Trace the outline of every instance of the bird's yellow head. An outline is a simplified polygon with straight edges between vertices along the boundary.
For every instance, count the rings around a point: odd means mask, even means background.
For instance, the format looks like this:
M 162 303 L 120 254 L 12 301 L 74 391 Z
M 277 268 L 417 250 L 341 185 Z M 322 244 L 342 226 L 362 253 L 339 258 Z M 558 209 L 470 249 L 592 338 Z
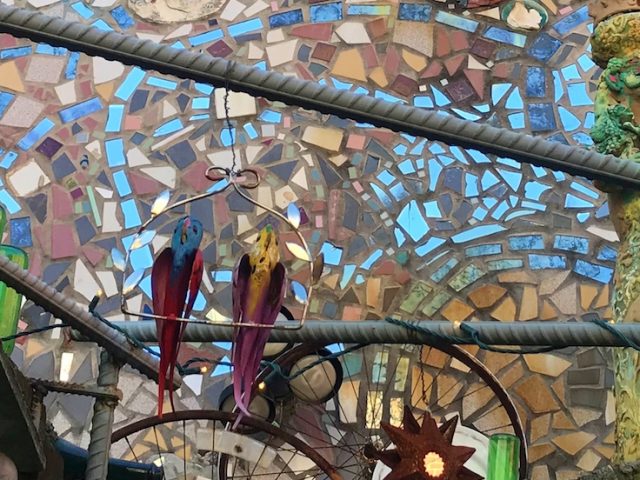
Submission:
M 253 270 L 265 270 L 270 271 L 274 269 L 280 259 L 280 255 L 277 235 L 273 228 L 270 224 L 267 224 L 260 232 L 257 239 L 250 254 L 250 263 Z

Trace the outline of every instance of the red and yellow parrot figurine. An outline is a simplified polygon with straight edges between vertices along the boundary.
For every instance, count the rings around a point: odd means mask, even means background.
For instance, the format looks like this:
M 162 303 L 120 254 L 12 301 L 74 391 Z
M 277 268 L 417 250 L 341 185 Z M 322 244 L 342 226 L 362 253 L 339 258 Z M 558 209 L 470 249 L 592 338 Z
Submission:
M 281 262 L 277 236 L 270 224 L 266 225 L 260 232 L 256 242 L 250 253 L 243 255 L 235 267 L 233 274 L 233 321 L 252 324 L 273 325 L 281 309 L 286 289 L 286 274 L 284 266 Z M 240 412 L 236 426 L 243 415 L 251 416 L 248 408 L 251 400 L 253 387 L 263 355 L 264 349 L 270 334 L 270 328 L 235 327 L 233 337 L 232 363 L 234 367 L 233 374 L 234 398 Z
M 202 223 L 188 216 L 179 220 L 173 234 L 170 247 L 164 249 L 153 264 L 151 278 L 153 314 L 168 317 L 168 320 L 156 320 L 160 353 L 160 363 L 158 397 L 158 416 L 162 418 L 165 383 L 168 371 L 170 371 L 169 394 L 172 410 L 175 411 L 173 400 L 173 377 L 179 349 L 186 322 L 176 321 L 177 318 L 189 318 L 201 283 L 203 272 L 203 260 L 202 253 L 199 249 L 203 233 Z

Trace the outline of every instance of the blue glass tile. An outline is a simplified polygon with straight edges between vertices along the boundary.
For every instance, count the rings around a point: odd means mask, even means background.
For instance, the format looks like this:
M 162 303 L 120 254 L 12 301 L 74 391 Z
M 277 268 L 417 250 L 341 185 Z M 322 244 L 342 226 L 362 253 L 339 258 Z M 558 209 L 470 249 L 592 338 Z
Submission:
M 208 95 L 209 95 L 213 92 L 214 88 L 212 85 L 201 83 L 196 82 L 193 86 L 197 89 L 196 90 L 203 94 Z
M 343 274 L 339 284 L 340 288 L 341 289 L 345 289 L 348 285 L 356 269 L 356 265 L 350 264 L 348 264 L 343 267 Z
M 430 159 L 428 163 L 429 175 L 429 191 L 435 191 L 438 181 L 439 176 L 443 169 L 442 165 L 434 159 Z
M 496 220 L 498 220 L 509 210 L 509 206 L 507 202 L 506 201 L 502 201 L 495 209 L 490 216 Z
M 233 272 L 230 270 L 219 270 L 212 273 L 213 279 L 216 283 L 217 282 L 227 283 L 232 281 Z
M 106 132 L 120 132 L 125 109 L 125 105 L 110 105 L 105 129 Z
M 426 243 L 419 246 L 415 248 L 415 253 L 421 257 L 426 255 L 445 243 L 446 239 L 441 238 L 437 237 L 431 237 Z
M 13 164 L 17 158 L 18 157 L 18 153 L 14 151 L 8 151 L 4 156 L 0 162 L 0 168 L 9 169 Z M 2 185 L 1 181 L 0 185 Z
M 102 109 L 103 107 L 98 97 L 93 98 L 85 101 L 59 111 L 59 117 L 63 123 L 67 123 L 78 120 L 80 118 L 91 114 Z
M 436 22 L 448 25 L 452 27 L 457 28 L 470 32 L 475 32 L 479 24 L 479 22 L 466 18 L 448 13 L 441 10 L 438 10 L 435 17 Z
M 431 89 L 437 106 L 441 107 L 449 105 L 451 102 L 447 96 L 441 91 L 437 88 L 432 85 L 431 84 Z
M 586 83 L 583 82 L 579 83 L 575 83 L 567 85 L 567 91 L 571 105 L 575 107 L 582 106 L 588 106 L 593 105 L 593 101 L 586 89 Z
M 203 44 L 208 43 L 221 39 L 224 35 L 221 29 L 216 29 L 204 32 L 195 36 L 189 37 L 189 42 L 192 47 L 198 46 Z
M 297 9 L 291 11 L 283 12 L 275 14 L 269 16 L 269 25 L 271 29 L 295 24 L 303 22 L 303 14 L 301 9 Z
M 243 127 L 243 128 L 247 134 L 251 139 L 254 139 L 258 137 L 258 134 L 254 126 L 250 123 L 246 123 Z
M 0 117 L 2 116 L 9 105 L 15 97 L 15 95 L 8 92 L 0 91 Z
M 361 15 L 382 16 L 386 16 L 390 15 L 391 11 L 390 5 L 349 5 L 347 8 L 347 15 Z
M 546 96 L 546 78 L 545 71 L 542 67 L 530 66 L 527 69 L 526 96 L 536 98 L 541 98 Z
M 363 269 L 368 270 L 372 267 L 375 262 L 381 258 L 383 254 L 383 250 L 381 249 L 377 249 L 362 263 L 360 267 Z
M 615 261 L 617 257 L 617 251 L 613 248 L 607 245 L 606 245 L 602 247 L 598 253 L 597 258 L 598 260 L 607 261 Z
M 529 265 L 532 270 L 547 269 L 566 269 L 566 260 L 564 256 L 556 255 L 528 254 Z
M 562 42 L 543 32 L 536 37 L 527 51 L 530 56 L 542 62 L 548 62 L 561 46 Z
M 570 193 L 565 196 L 565 208 L 593 208 L 594 204 L 586 200 L 580 198 Z
M 527 106 L 531 130 L 534 132 L 554 130 L 556 129 L 556 123 L 553 108 L 553 104 L 549 103 L 531 103 Z
M 428 218 L 441 218 L 443 217 L 439 207 L 437 199 L 432 201 L 430 201 L 423 204 L 425 209 L 427 219 Z
M 29 247 L 33 246 L 31 232 L 31 221 L 30 217 L 23 217 L 10 220 L 10 237 L 11 245 L 20 248 L 25 247 Z
M 115 96 L 120 99 L 125 101 L 129 99 L 133 93 L 138 87 L 146 75 L 145 71 L 138 67 L 134 67 L 129 73 L 123 82 L 120 86 L 116 91 Z
M 483 153 L 477 150 L 473 149 L 466 149 L 467 153 L 470 155 L 474 162 L 478 164 L 485 163 L 492 163 L 492 161 Z
M 153 134 L 153 137 L 157 137 L 167 135 L 183 129 L 184 127 L 180 119 L 176 118 L 165 123 L 156 129 Z
M 343 249 L 335 246 L 329 242 L 324 242 L 321 251 L 324 255 L 325 264 L 330 265 L 338 266 L 340 263 L 343 252 Z
M 377 89 L 374 93 L 374 97 L 380 99 L 387 101 L 391 103 L 406 103 L 404 102 L 406 101 L 401 98 L 392 95 L 384 91 L 378 90 Z
M 209 109 L 210 107 L 210 97 L 197 97 L 192 99 L 191 108 L 195 110 L 200 109 Z
M 516 87 L 511 93 L 507 99 L 505 105 L 506 109 L 522 109 L 524 106 L 523 101 L 520 95 L 519 88 L 520 87 Z
M 228 128 L 224 128 L 221 132 L 220 136 L 222 145 L 226 147 L 227 147 L 233 144 L 235 144 L 236 138 L 236 129 L 234 128 L 233 127 L 230 131 Z
M 116 185 L 117 190 L 120 197 L 124 197 L 132 193 L 132 191 L 125 172 L 124 170 L 120 170 L 113 173 L 113 178 Z
M 459 262 L 456 258 L 450 258 L 448 261 L 432 274 L 430 278 L 434 282 L 438 283 L 443 280 L 446 276 Z
M 312 24 L 313 23 L 333 22 L 343 19 L 342 10 L 342 2 L 334 2 L 332 3 L 328 3 L 314 4 L 309 6 L 309 13 Z
M 229 34 L 233 37 L 264 29 L 264 26 L 262 22 L 259 18 L 254 18 L 236 24 L 230 25 L 227 28 Z
M 494 26 L 490 26 L 483 34 L 484 37 L 498 42 L 507 44 L 522 48 L 523 48 L 526 42 L 527 36 L 520 34 Z
M 561 99 L 564 94 L 564 90 L 563 83 L 560 76 L 559 72 L 555 71 L 552 72 L 552 73 L 554 85 L 554 101 L 557 102 Z
M 93 26 L 93 27 L 106 32 L 111 32 L 115 30 L 108 24 L 108 23 L 101 19 L 97 20 L 90 25 Z
M 517 191 L 521 183 L 523 177 L 523 173 L 505 170 L 498 168 L 497 170 L 499 174 L 505 181 L 513 191 Z
M 488 210 L 481 206 L 479 206 L 474 210 L 473 217 L 475 219 L 481 221 L 483 221 L 488 213 Z
M 400 247 L 405 243 L 406 239 L 405 235 L 403 233 L 399 228 L 395 227 L 394 230 L 394 234 L 396 241 L 398 247 Z
M 267 109 L 260 114 L 259 119 L 265 122 L 272 123 L 280 123 L 282 119 L 282 113 Z
M 374 183 L 370 184 L 374 192 L 378 198 L 386 208 L 391 208 L 393 207 L 393 203 L 391 199 L 384 190 Z
M 496 105 L 504 96 L 511 87 L 513 85 L 510 83 L 501 83 L 491 85 L 491 96 L 493 104 Z
M 559 106 L 558 111 L 562 125 L 566 131 L 572 131 L 580 127 L 581 123 L 579 119 L 572 113 L 568 110 L 561 106 Z
M 594 67 L 595 67 L 595 63 L 591 60 L 590 56 L 586 54 L 584 54 L 579 57 L 578 62 L 579 63 L 580 67 L 584 72 L 588 72 L 590 70 Z
M 206 120 L 210 118 L 210 115 L 208 114 L 199 114 L 195 115 L 191 115 L 193 116 L 189 117 L 189 121 L 197 121 Z
M 522 203 L 522 207 L 536 210 L 541 211 L 546 211 L 546 206 L 539 203 L 533 202 L 527 200 L 523 200 Z
M 146 84 L 152 86 L 171 90 L 175 90 L 177 87 L 177 82 L 168 80 L 166 79 L 152 76 L 147 79 Z
M 465 175 L 465 197 L 470 198 L 475 197 L 479 195 L 478 178 L 475 174 L 467 173 Z
M 575 181 L 570 184 L 571 188 L 590 197 L 594 199 L 598 199 L 600 194 L 596 191 L 589 188 L 581 183 Z
M 41 43 L 36 46 L 35 52 L 41 54 L 59 56 L 65 56 L 68 52 L 67 48 L 61 47 L 54 47 L 45 43 Z
M 397 144 L 393 149 L 394 152 L 399 156 L 403 156 L 407 151 L 408 150 L 406 146 L 401 144 Z
M 111 15 L 120 27 L 124 30 L 128 29 L 135 25 L 135 21 L 130 16 L 122 5 L 120 5 L 110 11 Z
M 465 256 L 470 257 L 486 256 L 491 255 L 502 254 L 502 244 L 485 244 L 483 245 L 479 245 L 465 248 Z
M 68 62 L 65 71 L 65 78 L 69 80 L 76 78 L 77 66 L 80 56 L 79 52 L 71 52 L 69 56 Z
M 434 105 L 433 101 L 430 96 L 421 95 L 413 97 L 413 102 L 414 106 L 422 108 L 432 108 L 435 106 Z
M 581 78 L 580 74 L 576 65 L 575 64 L 571 64 L 561 69 L 562 75 L 563 76 L 565 81 L 580 80 Z
M 472 121 L 476 121 L 482 118 L 482 116 L 469 112 L 456 108 L 452 107 L 452 111 L 462 118 L 466 120 Z
M 487 269 L 490 271 L 496 271 L 512 269 L 518 268 L 522 268 L 524 264 L 523 260 L 519 259 L 503 259 L 499 260 L 493 260 L 487 262 Z
M 384 185 L 388 186 L 396 180 L 396 179 L 388 170 L 384 170 L 377 175 L 378 180 L 380 180 Z
M 130 260 L 132 266 L 135 270 L 144 268 L 148 268 L 152 267 L 153 263 L 153 256 L 149 247 L 147 246 L 131 251 Z M 130 235 L 122 238 L 122 242 L 125 249 L 129 249 L 131 244 L 136 236 L 137 235 Z
M 408 234 L 414 242 L 418 241 L 424 237 L 429 231 L 429 227 L 424 218 L 420 210 L 416 201 L 414 199 L 404 207 L 398 216 L 396 221 Z
M 470 228 L 450 237 L 454 243 L 463 243 L 498 233 L 507 230 L 504 226 L 497 224 L 484 224 L 486 225 L 481 225 Z
M 501 181 L 490 171 L 486 170 L 482 177 L 481 181 L 481 185 L 484 192 Z
M 87 19 L 93 16 L 94 13 L 93 10 L 82 2 L 76 2 L 71 5 L 71 6 L 82 18 Z
M 587 254 L 589 250 L 589 240 L 586 238 L 567 235 L 556 235 L 554 239 L 554 248 L 560 250 L 571 251 L 583 254 Z
M 105 147 L 108 165 L 113 168 L 113 167 L 122 166 L 126 164 L 126 158 L 124 152 L 124 144 L 122 138 L 117 138 L 105 141 Z
M 32 129 L 24 136 L 20 140 L 17 145 L 21 150 L 27 150 L 33 147 L 33 145 L 37 142 L 54 127 L 54 123 L 48 118 L 44 118 Z
M 573 30 L 579 25 L 589 20 L 588 8 L 586 5 L 581 8 L 573 12 L 562 19 L 556 23 L 553 27 L 559 34 L 563 36 Z
M 126 229 L 138 227 L 141 225 L 141 221 L 136 204 L 134 199 L 130 199 L 120 203 L 121 209 L 123 213 L 125 226 Z
M 614 270 L 611 268 L 596 264 L 595 264 L 578 259 L 574 266 L 573 271 L 580 275 L 587 277 L 604 284 L 608 284 L 612 279 Z
M 539 182 L 535 181 L 529 181 L 525 186 L 525 197 L 534 200 L 538 201 L 543 193 L 547 190 L 551 188 L 551 186 L 543 184 Z
M 416 172 L 416 170 L 412 160 L 408 159 L 407 159 L 397 164 L 398 168 L 402 174 L 406 175 L 411 174 Z
M 539 250 L 544 249 L 544 239 L 542 235 L 525 235 L 523 236 L 512 236 L 508 238 L 509 246 L 510 250 L 518 251 L 523 250 Z
M 186 48 L 184 44 L 180 41 L 177 41 L 170 45 L 171 47 L 172 48 L 180 50 Z
M 585 133 L 583 132 L 577 132 L 572 135 L 572 137 L 577 144 L 587 147 L 589 147 L 593 145 L 593 141 L 591 137 Z
M 7 59 L 20 57 L 30 55 L 32 51 L 32 46 L 25 46 L 23 47 L 18 47 L 7 49 L 0 51 L 0 59 Z
M 16 201 L 8 191 L 4 189 L 0 189 L 0 203 L 7 209 L 8 213 L 12 215 L 18 213 L 21 209 L 20 205 Z
M 585 116 L 585 118 L 583 126 L 585 129 L 591 129 L 594 125 L 595 121 L 595 117 L 594 112 L 587 112 Z
M 428 22 L 430 19 L 432 11 L 432 6 L 428 4 L 424 3 L 401 3 L 398 12 L 398 19 L 402 20 L 413 21 Z
M 508 115 L 508 119 L 511 127 L 513 129 L 521 129 L 525 127 L 525 118 L 524 113 L 520 112 L 521 113 L 516 113 Z

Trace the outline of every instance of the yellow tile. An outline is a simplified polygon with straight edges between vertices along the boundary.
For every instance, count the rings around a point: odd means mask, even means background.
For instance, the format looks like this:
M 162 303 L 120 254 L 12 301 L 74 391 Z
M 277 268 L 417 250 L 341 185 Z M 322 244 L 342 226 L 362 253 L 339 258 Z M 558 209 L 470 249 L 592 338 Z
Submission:
M 425 69 L 427 65 L 427 61 L 425 57 L 421 55 L 411 52 L 406 49 L 402 49 L 402 56 L 405 61 L 409 66 L 411 68 L 417 72 L 419 72 Z
M 553 306 L 546 300 L 544 300 L 543 306 L 540 315 L 540 319 L 543 320 L 548 320 L 553 319 L 557 317 L 557 313 Z
M 509 295 L 498 307 L 491 312 L 491 317 L 501 321 L 509 322 L 515 320 L 516 309 L 516 305 L 513 299 Z
M 468 297 L 477 308 L 487 308 L 493 306 L 499 299 L 503 297 L 507 290 L 501 286 L 488 284 L 480 287 L 471 292 Z
M 344 135 L 342 131 L 334 128 L 329 128 L 314 126 L 307 126 L 304 132 L 302 138 L 304 142 L 312 144 L 329 151 L 338 152 L 340 149 L 342 141 Z
M 16 92 L 25 92 L 25 88 L 23 82 L 22 82 L 20 73 L 14 61 L 10 61 L 5 63 L 0 64 L 0 87 L 6 88 L 12 90 Z
M 469 317 L 474 311 L 474 309 L 461 301 L 457 299 L 454 299 L 444 307 L 441 312 L 444 318 L 452 322 L 463 321 Z
M 103 84 L 97 85 L 96 84 L 95 89 L 100 96 L 105 100 L 110 100 L 114 91 L 114 82 L 109 82 Z
M 339 76 L 364 82 L 366 81 L 366 72 L 364 63 L 357 49 L 351 49 L 340 52 L 331 71 L 333 75 Z
M 595 434 L 584 432 L 577 432 L 558 436 L 553 439 L 553 443 L 570 455 L 574 455 L 596 438 Z
M 569 361 L 557 356 L 549 354 L 534 354 L 522 356 L 530 370 L 536 373 L 557 377 L 568 368 L 572 365 Z
M 369 278 L 367 281 L 366 290 L 367 306 L 376 309 L 380 309 L 380 301 L 381 279 L 379 278 Z
M 592 472 L 598 465 L 602 458 L 592 450 L 588 449 L 582 456 L 576 465 L 580 469 L 587 472 Z
M 552 426 L 554 429 L 567 430 L 576 430 L 576 428 L 571 421 L 564 412 L 558 412 L 553 415 L 553 419 Z
M 602 308 L 608 306 L 610 302 L 610 300 L 609 285 L 605 285 L 592 308 Z
M 551 415 L 547 413 L 541 416 L 536 417 L 531 420 L 530 433 L 529 441 L 533 443 L 545 436 L 546 436 L 549 430 Z
M 536 287 L 532 286 L 525 286 L 524 288 L 520 306 L 519 320 L 528 320 L 537 319 L 538 315 L 538 296 Z
M 378 66 L 369 74 L 369 78 L 382 88 L 386 87 L 388 84 L 388 80 L 382 67 Z
M 560 407 L 546 384 L 539 375 L 534 375 L 528 377 L 521 383 L 516 386 L 514 390 L 534 413 L 544 413 L 552 411 L 558 411 Z
M 580 289 L 580 298 L 581 308 L 584 310 L 588 310 L 593 300 L 596 296 L 598 292 L 597 288 L 595 286 L 586 284 L 580 284 L 579 291 Z

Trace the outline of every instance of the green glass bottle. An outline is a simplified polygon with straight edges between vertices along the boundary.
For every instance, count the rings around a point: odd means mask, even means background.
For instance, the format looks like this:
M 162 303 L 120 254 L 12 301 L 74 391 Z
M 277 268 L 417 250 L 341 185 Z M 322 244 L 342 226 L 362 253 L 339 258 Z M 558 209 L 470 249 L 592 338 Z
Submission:
M 488 461 L 488 467 L 486 480 L 518 480 L 519 476 L 519 465 L 520 439 L 514 435 L 506 434 L 495 434 L 490 437 Z
M 0 338 L 7 336 L 14 335 L 17 331 L 22 301 L 22 296 L 2 282 L 0 282 Z M 26 252 L 22 249 L 2 244 L 0 246 L 0 255 L 4 256 L 24 269 L 28 268 L 28 257 Z M 3 208 L 0 206 L 0 241 L 6 225 L 6 214 Z M 10 356 L 14 348 L 15 341 L 11 340 L 2 343 L 3 352 Z

